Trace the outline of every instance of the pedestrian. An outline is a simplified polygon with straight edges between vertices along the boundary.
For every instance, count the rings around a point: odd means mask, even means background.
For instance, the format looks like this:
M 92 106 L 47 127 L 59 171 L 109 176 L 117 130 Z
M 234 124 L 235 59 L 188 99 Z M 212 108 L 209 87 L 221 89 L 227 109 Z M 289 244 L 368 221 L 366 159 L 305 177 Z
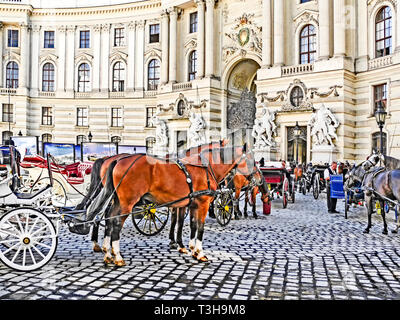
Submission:
M 340 212 L 336 211 L 336 207 L 337 199 L 335 198 L 331 198 L 330 193 L 330 179 L 331 175 L 337 175 L 337 162 L 333 161 L 330 167 L 326 168 L 324 172 L 324 179 L 326 182 L 327 198 L 327 202 L 328 212 L 331 213 L 338 213 Z
M 264 157 L 262 157 L 259 162 L 259 167 L 264 167 L 265 163 Z

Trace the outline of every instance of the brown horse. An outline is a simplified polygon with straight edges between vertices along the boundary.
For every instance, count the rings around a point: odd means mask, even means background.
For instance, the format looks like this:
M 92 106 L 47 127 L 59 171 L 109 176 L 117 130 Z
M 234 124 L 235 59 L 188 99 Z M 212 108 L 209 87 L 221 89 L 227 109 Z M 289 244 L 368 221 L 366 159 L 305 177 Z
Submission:
M 118 266 L 126 265 L 121 255 L 119 246 L 120 234 L 123 224 L 137 202 L 145 195 L 155 203 L 176 208 L 181 208 L 189 206 L 191 234 L 189 246 L 192 251 L 192 255 L 200 261 L 209 261 L 202 250 L 202 244 L 205 220 L 210 203 L 213 199 L 219 182 L 233 169 L 246 158 L 245 147 L 232 147 L 228 148 L 210 148 L 202 151 L 199 156 L 193 156 L 186 159 L 185 168 L 186 172 L 173 162 L 146 155 L 139 155 L 113 162 L 107 171 L 106 185 L 96 204 L 88 210 L 88 216 L 92 216 L 107 205 L 113 199 L 112 207 L 107 217 L 105 244 L 107 248 L 104 258 L 105 263 L 113 262 Z M 111 239 L 112 253 L 109 249 Z M 246 173 L 250 175 L 248 166 Z M 110 254 L 114 254 L 114 260 Z
M 76 206 L 75 210 L 81 210 L 88 207 L 88 206 L 99 194 L 106 182 L 106 172 L 112 162 L 136 155 L 128 154 L 119 154 L 112 156 L 106 157 L 96 160 L 93 166 L 91 176 L 91 181 L 88 193 L 82 201 Z M 170 236 L 171 242 L 170 246 L 173 248 L 178 248 L 174 239 L 174 229 L 177 222 L 179 223 L 184 220 L 185 208 L 178 209 L 177 207 L 172 210 L 171 221 L 171 229 Z M 219 141 L 193 147 L 186 150 L 185 155 L 187 157 L 198 154 L 204 149 L 210 147 L 225 147 L 229 141 L 225 139 Z M 93 252 L 100 252 L 103 250 L 98 243 L 98 237 L 99 225 L 97 222 L 93 227 L 92 232 Z M 168 159 L 173 156 L 168 154 L 165 158 Z M 181 229 L 183 228 L 178 228 L 178 234 Z

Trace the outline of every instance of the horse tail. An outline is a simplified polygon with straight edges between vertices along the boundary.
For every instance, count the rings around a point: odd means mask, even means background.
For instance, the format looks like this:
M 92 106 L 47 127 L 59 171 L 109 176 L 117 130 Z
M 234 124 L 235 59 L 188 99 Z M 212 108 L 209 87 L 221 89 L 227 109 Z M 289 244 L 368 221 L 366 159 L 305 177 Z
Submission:
M 88 206 L 93 200 L 100 192 L 103 186 L 101 182 L 100 170 L 106 159 L 107 158 L 100 158 L 95 161 L 92 168 L 90 184 L 88 192 L 81 202 L 77 205 L 75 209 L 77 210 L 81 210 Z
M 87 215 L 88 219 L 93 219 L 94 216 L 102 212 L 105 212 L 108 206 L 112 199 L 116 196 L 115 191 L 113 180 L 113 170 L 118 162 L 117 160 L 114 160 L 109 166 L 106 173 L 106 183 L 104 187 L 96 197 L 90 205 L 87 210 Z

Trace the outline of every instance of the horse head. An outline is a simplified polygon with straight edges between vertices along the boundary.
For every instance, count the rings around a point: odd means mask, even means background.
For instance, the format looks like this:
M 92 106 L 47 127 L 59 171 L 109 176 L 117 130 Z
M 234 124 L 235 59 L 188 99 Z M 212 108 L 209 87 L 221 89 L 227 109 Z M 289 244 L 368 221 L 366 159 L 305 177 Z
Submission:
M 379 153 L 375 152 L 375 149 L 371 155 L 367 157 L 366 161 L 364 161 L 363 165 L 363 169 L 366 171 L 370 170 L 372 167 L 376 166 L 379 162 L 380 161 L 384 161 L 383 155 Z
M 348 190 L 353 187 L 358 183 L 362 183 L 362 181 L 366 173 L 366 170 L 364 169 L 365 163 L 368 161 L 364 161 L 364 162 L 358 165 L 354 165 L 348 172 L 345 176 L 344 189 Z

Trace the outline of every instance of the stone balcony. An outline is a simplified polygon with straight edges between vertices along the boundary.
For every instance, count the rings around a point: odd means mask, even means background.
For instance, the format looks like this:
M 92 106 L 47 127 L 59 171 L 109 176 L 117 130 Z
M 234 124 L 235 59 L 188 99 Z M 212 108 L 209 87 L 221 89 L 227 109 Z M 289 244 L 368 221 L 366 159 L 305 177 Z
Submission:
M 310 73 L 314 71 L 314 64 L 312 63 L 308 64 L 304 64 L 291 66 L 285 66 L 281 68 L 282 76 L 291 76 L 299 74 Z
M 8 94 L 12 95 L 16 95 L 17 93 L 17 89 L 11 88 L 0 88 L 0 94 L 3 95 L 8 95 Z
M 388 66 L 392 65 L 394 63 L 393 61 L 393 57 L 392 55 L 388 55 L 383 57 L 372 59 L 368 61 L 368 70 L 372 70 Z

